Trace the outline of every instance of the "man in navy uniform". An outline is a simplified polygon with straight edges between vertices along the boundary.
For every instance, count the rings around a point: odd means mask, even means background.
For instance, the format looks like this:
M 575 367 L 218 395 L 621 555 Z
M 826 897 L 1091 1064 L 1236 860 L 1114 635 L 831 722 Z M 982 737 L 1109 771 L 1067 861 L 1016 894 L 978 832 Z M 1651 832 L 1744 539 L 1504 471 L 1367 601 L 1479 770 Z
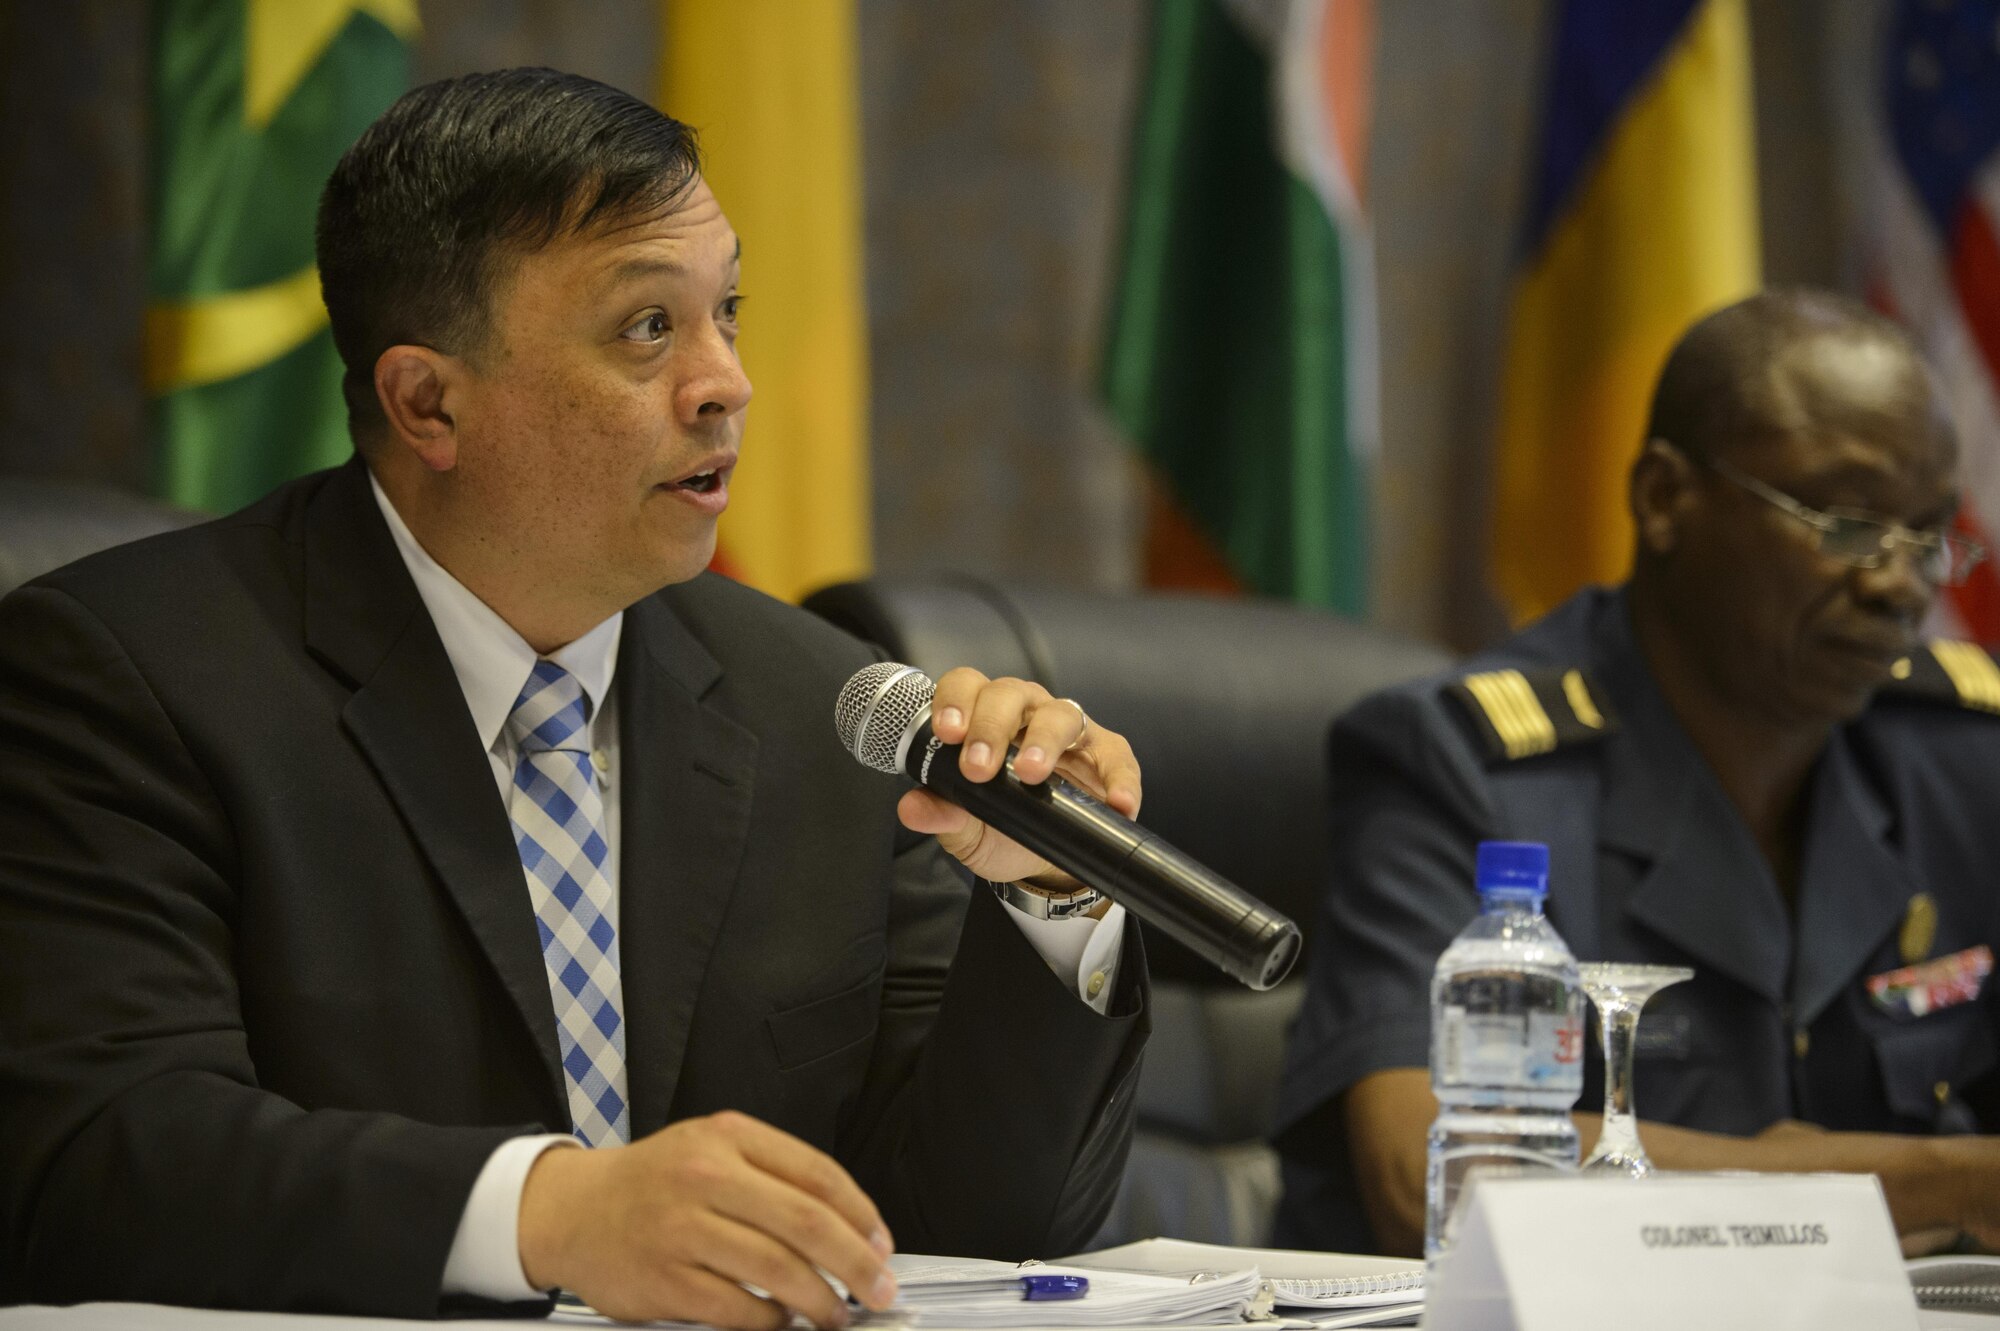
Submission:
M 1978 647 L 1918 639 L 1938 586 L 1960 580 L 1983 552 L 1949 533 L 1958 506 L 1956 441 L 1922 363 L 1894 324 L 1843 298 L 1800 292 L 1760 294 L 1696 323 L 1668 358 L 1629 485 L 1637 552 L 1626 585 L 1588 590 L 1462 669 L 1369 698 L 1337 724 L 1330 739 L 1334 849 L 1304 1012 L 1294 1032 L 1278 1120 L 1286 1187 L 1277 1236 L 1282 1245 L 1417 1252 L 1423 1235 L 1426 1130 L 1437 1109 L 1428 1085 L 1428 983 L 1437 957 L 1475 912 L 1473 849 L 1483 839 L 1541 840 L 1551 846 L 1550 918 L 1580 959 L 1690 965 L 1696 977 L 1655 997 L 1641 1026 L 1635 1095 L 1648 1151 L 1661 1167 L 1875 1171 L 1908 1245 L 2000 1244 L 2000 1139 L 2000 1093 L 1992 955 L 2000 934 L 2000 668 Z M 1580 1109 L 1602 1104 L 1602 1071 L 1593 1050 Z M 1587 1152 L 1598 1120 L 1579 1114 Z

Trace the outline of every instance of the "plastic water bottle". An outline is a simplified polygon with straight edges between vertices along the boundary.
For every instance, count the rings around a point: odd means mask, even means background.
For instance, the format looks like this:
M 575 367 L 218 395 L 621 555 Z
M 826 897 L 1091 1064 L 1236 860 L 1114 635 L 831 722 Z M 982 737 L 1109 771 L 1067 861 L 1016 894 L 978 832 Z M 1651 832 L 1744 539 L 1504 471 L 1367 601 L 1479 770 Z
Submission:
M 1477 875 L 1481 912 L 1443 953 L 1436 966 L 1431 991 L 1431 1078 L 1440 1110 L 1428 1137 L 1425 1252 L 1431 1264 L 1452 1242 L 1447 1227 L 1465 1177 L 1476 1166 L 1575 1169 L 1580 1142 L 1569 1112 L 1580 1095 L 1582 1078 L 1582 999 L 1575 957 L 1542 913 L 1548 878 L 1548 848 L 1540 843 L 1484 842 L 1478 846 Z

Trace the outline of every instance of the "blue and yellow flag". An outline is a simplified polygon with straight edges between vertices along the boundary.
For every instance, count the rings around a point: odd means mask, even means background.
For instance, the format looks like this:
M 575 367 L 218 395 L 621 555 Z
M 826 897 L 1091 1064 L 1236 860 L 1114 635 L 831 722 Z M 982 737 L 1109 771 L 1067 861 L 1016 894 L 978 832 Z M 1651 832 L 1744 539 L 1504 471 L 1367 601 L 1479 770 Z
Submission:
M 1633 541 L 1625 478 L 1641 444 L 1651 389 L 1671 344 L 1696 317 L 1754 291 L 1760 283 L 1748 29 L 1744 0 L 1564 0 L 1555 20 L 1555 46 L 1542 113 L 1539 165 L 1533 181 L 1511 314 L 1495 476 L 1494 567 L 1498 589 L 1517 623 L 1538 616 L 1587 583 L 1616 580 L 1628 569 Z

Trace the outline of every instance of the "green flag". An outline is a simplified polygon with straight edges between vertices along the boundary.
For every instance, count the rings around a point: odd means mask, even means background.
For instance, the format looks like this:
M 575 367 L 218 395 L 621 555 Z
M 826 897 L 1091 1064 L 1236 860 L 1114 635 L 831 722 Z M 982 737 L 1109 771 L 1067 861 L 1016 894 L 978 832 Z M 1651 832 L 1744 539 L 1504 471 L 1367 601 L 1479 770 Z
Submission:
M 408 85 L 408 40 L 416 30 L 415 0 L 154 0 L 151 63 L 152 156 L 150 285 L 145 334 L 145 371 L 158 451 L 157 490 L 175 502 L 220 512 L 242 506 L 288 478 L 341 461 L 351 452 L 340 388 L 342 368 L 332 342 L 314 265 L 313 224 L 320 190 L 340 154 Z
M 1156 7 L 1151 70 L 1134 135 L 1127 227 L 1102 374 L 1102 391 L 1116 421 L 1151 463 L 1157 494 L 1147 539 L 1148 580 L 1158 585 L 1227 585 L 1358 614 L 1366 610 L 1370 464 L 1376 435 L 1372 254 L 1363 212 L 1373 0 L 1306 0 L 1258 9 L 1216 0 L 1164 0 Z

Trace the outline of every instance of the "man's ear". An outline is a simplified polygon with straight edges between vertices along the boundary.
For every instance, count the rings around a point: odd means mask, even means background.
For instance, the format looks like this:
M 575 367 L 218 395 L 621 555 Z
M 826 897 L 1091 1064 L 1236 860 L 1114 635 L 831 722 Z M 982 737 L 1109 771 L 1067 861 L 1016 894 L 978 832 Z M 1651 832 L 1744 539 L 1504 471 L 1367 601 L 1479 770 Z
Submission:
M 1695 463 L 1671 442 L 1656 438 L 1647 441 L 1629 476 L 1629 503 L 1641 552 L 1655 556 L 1670 554 L 1678 545 L 1685 515 L 1695 496 Z
M 420 345 L 405 344 L 389 347 L 379 356 L 374 369 L 374 386 L 387 423 L 392 447 L 408 448 L 430 471 L 445 472 L 456 466 L 457 443 L 455 423 L 448 409 L 452 393 L 465 369 L 457 358 Z

